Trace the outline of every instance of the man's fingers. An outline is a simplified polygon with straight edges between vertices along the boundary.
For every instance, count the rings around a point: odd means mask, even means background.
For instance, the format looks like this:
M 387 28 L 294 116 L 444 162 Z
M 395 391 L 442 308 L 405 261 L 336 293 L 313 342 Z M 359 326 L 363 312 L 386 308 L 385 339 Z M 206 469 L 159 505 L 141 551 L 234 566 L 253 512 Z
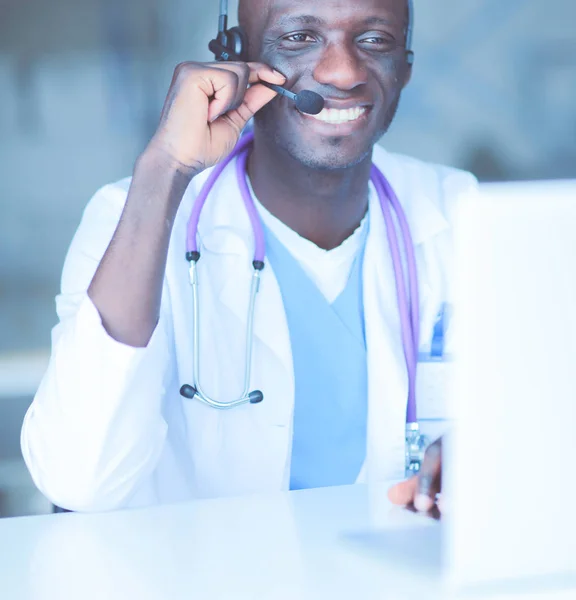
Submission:
M 247 123 L 258 111 L 275 97 L 277 93 L 262 85 L 256 84 L 247 90 L 242 104 L 236 109 L 229 111 L 215 122 L 211 123 L 213 128 L 232 125 L 238 133 L 244 128 Z
M 229 70 L 221 70 L 227 72 L 217 77 L 212 77 L 210 81 L 212 88 L 211 100 L 209 105 L 208 114 L 208 121 L 212 122 L 221 115 L 229 111 L 237 102 L 238 90 L 240 83 L 240 76 L 233 71 Z
M 429 475 L 424 475 L 419 478 L 416 494 L 414 498 L 414 506 L 418 512 L 427 512 L 431 510 L 435 503 L 436 492 L 432 491 L 434 487 L 433 482 L 433 477 Z
M 285 82 L 285 77 L 268 66 L 260 63 L 224 63 L 216 66 L 216 70 L 227 71 L 227 75 L 223 80 L 214 86 L 215 92 L 209 108 L 208 119 L 211 123 L 226 113 L 229 120 L 233 122 L 234 126 L 242 128 L 251 117 L 266 104 L 275 97 L 276 93 L 261 85 L 256 85 L 261 81 L 272 83 L 281 84 Z M 257 84 L 251 87 L 247 89 L 248 84 Z
M 243 118 L 248 120 L 264 106 L 277 96 L 278 93 L 262 85 L 256 84 L 248 89 L 243 102 L 238 109 L 241 113 Z
M 250 70 L 249 79 L 249 84 L 254 84 L 260 81 L 264 81 L 282 86 L 286 81 L 286 77 L 269 66 L 261 63 L 247 63 Z
M 285 83 L 286 79 L 284 76 L 267 65 L 260 63 L 253 62 L 247 63 L 238 63 L 233 62 L 229 63 L 217 63 L 214 67 L 223 70 L 230 71 L 237 75 L 238 79 L 237 91 L 234 103 L 229 109 L 237 109 L 243 102 L 248 85 L 252 85 L 263 81 L 280 85 Z
M 388 498 L 394 505 L 405 506 L 412 503 L 416 494 L 418 481 L 416 476 L 395 485 L 388 491 Z
M 414 499 L 414 506 L 420 512 L 428 512 L 434 507 L 436 496 L 441 490 L 442 450 L 441 439 L 433 443 L 427 450 L 419 473 L 417 477 L 417 484 L 416 493 Z
M 230 72 L 235 76 L 234 95 L 233 99 L 227 109 L 230 110 L 237 108 L 241 103 L 243 101 L 244 95 L 248 86 L 249 74 L 249 67 L 244 63 L 216 63 L 215 68 L 219 70 Z
M 217 62 L 210 64 L 210 67 L 233 72 L 240 77 L 245 77 L 247 83 L 252 84 L 262 81 L 282 85 L 286 80 L 285 76 L 266 64 L 255 62 Z

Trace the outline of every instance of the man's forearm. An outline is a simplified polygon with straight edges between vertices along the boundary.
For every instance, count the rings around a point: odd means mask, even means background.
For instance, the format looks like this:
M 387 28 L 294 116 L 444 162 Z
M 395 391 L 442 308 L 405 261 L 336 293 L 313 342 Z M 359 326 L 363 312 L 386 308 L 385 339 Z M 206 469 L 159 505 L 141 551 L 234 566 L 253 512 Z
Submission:
M 167 253 L 172 229 L 178 207 L 191 177 L 157 155 L 143 153 L 137 162 L 125 207 L 116 230 L 88 289 L 88 294 L 101 316 L 103 324 L 109 335 L 118 341 L 134 347 L 146 347 L 158 322 Z

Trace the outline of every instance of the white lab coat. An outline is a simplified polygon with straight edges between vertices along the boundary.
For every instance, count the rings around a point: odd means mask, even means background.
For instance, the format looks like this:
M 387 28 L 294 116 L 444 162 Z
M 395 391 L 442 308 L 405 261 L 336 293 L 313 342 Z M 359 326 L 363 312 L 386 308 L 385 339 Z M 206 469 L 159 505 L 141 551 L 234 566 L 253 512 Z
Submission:
M 186 226 L 195 194 L 207 177 L 206 172 L 193 181 L 185 195 L 175 222 L 168 255 L 159 323 L 147 348 L 136 349 L 114 341 L 106 332 L 86 290 L 120 219 L 130 180 L 103 187 L 89 203 L 66 260 L 57 307 L 60 323 L 53 329 L 51 362 L 22 427 L 22 451 L 36 485 L 54 504 L 77 511 L 104 510 L 212 497 L 287 490 L 289 483 L 295 386 L 288 326 L 278 284 L 271 266 L 264 268 L 255 319 L 255 339 L 251 388 L 263 390 L 264 402 L 223 412 L 179 396 L 180 385 L 192 382 L 192 300 L 185 251 Z M 218 399 L 233 399 L 241 392 L 245 357 L 244 347 L 253 247 L 252 232 L 231 165 L 220 178 L 203 211 L 199 229 L 202 257 L 199 263 L 201 324 L 201 382 L 205 392 Z M 359 481 L 401 479 L 404 469 L 407 383 L 391 258 L 381 210 L 373 198 L 370 207 L 370 228 L 363 269 L 365 327 L 367 336 L 369 411 L 367 454 Z M 390 181 L 406 211 L 416 248 L 421 294 L 421 351 L 427 351 L 440 305 L 449 298 L 452 206 L 477 185 L 471 174 L 391 154 L 377 146 L 374 159 Z M 419 417 L 442 417 L 442 407 L 419 402 Z

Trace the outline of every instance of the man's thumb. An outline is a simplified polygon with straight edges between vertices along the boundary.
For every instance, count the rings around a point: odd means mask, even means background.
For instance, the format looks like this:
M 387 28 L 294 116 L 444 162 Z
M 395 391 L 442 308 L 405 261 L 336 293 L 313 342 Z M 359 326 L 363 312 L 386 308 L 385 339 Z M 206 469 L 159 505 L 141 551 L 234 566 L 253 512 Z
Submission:
M 388 490 L 388 497 L 391 502 L 396 505 L 403 506 L 410 504 L 414 499 L 417 489 L 417 477 L 412 477 L 412 478 L 397 484 Z

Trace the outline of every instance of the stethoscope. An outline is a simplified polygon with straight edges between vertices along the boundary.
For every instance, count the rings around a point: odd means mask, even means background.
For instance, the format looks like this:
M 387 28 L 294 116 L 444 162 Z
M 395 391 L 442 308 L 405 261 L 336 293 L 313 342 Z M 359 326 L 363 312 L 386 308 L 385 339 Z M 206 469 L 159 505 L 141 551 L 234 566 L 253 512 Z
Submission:
M 213 408 L 224 410 L 234 408 L 248 403 L 257 404 L 263 400 L 263 394 L 260 390 L 249 391 L 251 372 L 255 307 L 262 271 L 265 265 L 265 245 L 263 228 L 247 180 L 247 160 L 254 138 L 251 132 L 242 137 L 231 154 L 213 169 L 195 200 L 187 227 L 186 259 L 189 263 L 189 275 L 193 299 L 193 385 L 183 385 L 179 393 L 186 398 L 198 400 Z M 212 398 L 205 393 L 200 384 L 199 294 L 197 264 L 201 256 L 198 246 L 197 235 L 200 216 L 205 203 L 217 180 L 229 164 L 236 159 L 237 180 L 253 232 L 255 245 L 245 344 L 246 352 L 244 375 L 244 388 L 241 397 L 230 401 L 220 401 Z M 395 193 L 385 177 L 374 164 L 371 170 L 371 180 L 376 190 L 385 223 L 394 271 L 404 353 L 408 376 L 408 396 L 406 420 L 406 474 L 412 474 L 419 471 L 427 440 L 419 433 L 415 391 L 419 333 L 419 290 L 414 246 L 405 214 Z M 404 257 L 401 252 L 397 226 L 400 232 L 404 248 Z

